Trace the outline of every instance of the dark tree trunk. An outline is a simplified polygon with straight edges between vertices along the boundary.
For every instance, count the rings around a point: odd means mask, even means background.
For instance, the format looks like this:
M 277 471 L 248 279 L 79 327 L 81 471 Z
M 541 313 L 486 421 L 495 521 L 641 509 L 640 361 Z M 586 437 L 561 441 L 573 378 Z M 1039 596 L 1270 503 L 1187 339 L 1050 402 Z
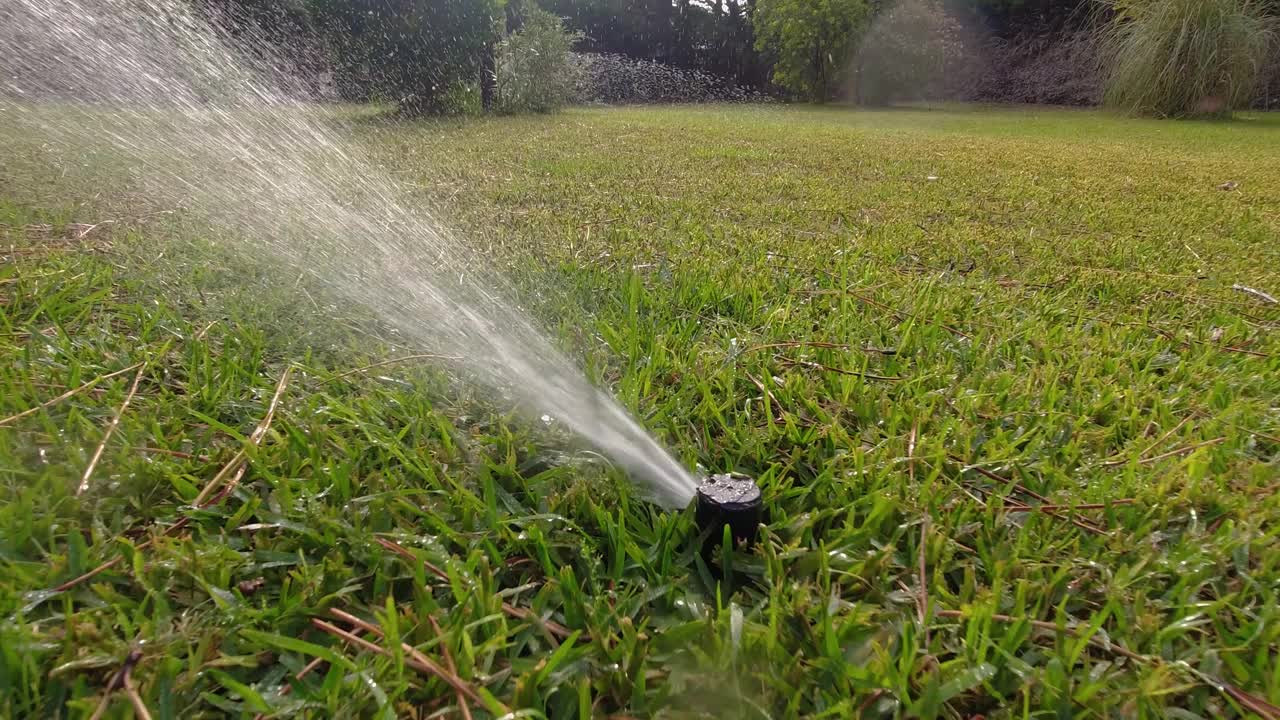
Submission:
M 496 63 L 496 48 L 494 43 L 490 43 L 486 48 L 482 56 L 480 84 L 482 109 L 486 113 L 491 112 L 496 98 L 497 90 Z
M 815 44 L 814 50 L 815 94 L 814 101 L 820 104 L 824 104 L 827 100 L 828 92 L 826 73 L 826 65 L 822 56 L 822 48 L 820 44 Z
M 523 4 L 522 0 L 508 0 L 505 7 L 506 32 L 509 34 L 519 31 L 523 26 L 525 17 Z

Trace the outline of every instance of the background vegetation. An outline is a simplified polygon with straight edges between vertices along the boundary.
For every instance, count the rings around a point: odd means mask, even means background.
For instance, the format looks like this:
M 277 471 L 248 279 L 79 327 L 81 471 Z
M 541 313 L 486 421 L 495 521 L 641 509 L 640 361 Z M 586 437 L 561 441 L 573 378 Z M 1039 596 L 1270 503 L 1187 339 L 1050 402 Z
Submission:
M 542 0 L 432 0 L 198 0 L 251 54 L 271 47 L 271 65 L 289 67 L 293 77 L 326 78 L 324 86 L 307 90 L 348 100 L 393 102 L 406 112 L 551 110 L 571 100 L 638 102 L 754 98 L 764 94 L 823 102 L 838 99 L 870 103 L 935 100 L 1094 104 L 1104 99 L 1131 112 L 1168 116 L 1228 113 L 1235 109 L 1280 101 L 1280 45 L 1273 41 L 1277 6 L 1262 0 L 970 0 L 945 3 L 928 0 L 720 0 L 698 4 L 689 0 Z M 519 62 L 509 53 L 534 38 L 512 39 L 527 17 L 539 17 L 538 43 L 586 54 L 576 59 L 528 55 Z M 540 97 L 536 103 L 497 101 L 498 82 L 526 97 Z M 640 77 L 648 71 L 680 80 L 656 83 Z M 562 21 L 559 33 L 541 17 L 544 11 Z M 500 48 L 507 48 L 503 77 L 496 71 Z M 583 71 L 592 79 L 584 86 L 576 77 Z M 567 97 L 567 85 L 586 91 Z
M 1276 39 L 1277 20 L 1269 15 L 1270 4 L 1257 0 L 1118 0 L 1113 2 L 1114 16 L 1104 35 L 1105 63 L 1109 69 L 1105 95 L 1107 102 L 1135 113 L 1161 116 L 1224 115 L 1247 105 L 1254 98 Z
M 819 103 L 829 100 L 844 82 L 849 60 L 855 49 L 858 36 L 870 19 L 872 9 L 866 0 L 757 0 L 753 21 L 756 33 L 756 49 L 765 53 L 772 60 L 773 80 L 779 85 L 796 94 Z
M 846 94 L 863 104 L 884 105 L 893 102 L 965 97 L 981 72 L 969 34 L 955 17 L 946 12 L 938 0 L 900 0 L 876 16 L 871 25 L 859 39 L 851 82 L 854 89 Z
M 495 75 L 498 110 L 503 113 L 548 112 L 566 106 L 574 100 L 581 68 L 574 63 L 571 53 L 572 47 L 583 36 L 566 32 L 559 18 L 537 8 L 528 8 L 523 15 L 519 29 L 511 33 L 499 43 Z

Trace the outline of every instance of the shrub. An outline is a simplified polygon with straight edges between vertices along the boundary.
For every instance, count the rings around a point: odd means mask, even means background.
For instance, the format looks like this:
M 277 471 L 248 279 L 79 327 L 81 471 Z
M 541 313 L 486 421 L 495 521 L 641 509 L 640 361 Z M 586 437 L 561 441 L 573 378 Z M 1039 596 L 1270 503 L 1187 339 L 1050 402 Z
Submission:
M 1197 115 L 1229 115 L 1234 109 L 1245 107 L 1253 100 L 1275 33 L 1275 22 L 1268 14 L 1263 0 L 1105 0 L 1114 10 L 1114 15 L 1103 31 L 1103 48 L 1107 71 L 1104 98 L 1108 104 L 1136 114 L 1164 117 L 1181 117 Z
M 855 50 L 858 37 L 872 14 L 872 4 L 867 0 L 756 0 L 753 18 L 757 49 L 773 59 L 773 81 L 780 87 L 816 102 L 826 102 L 845 81 L 844 75 Z
M 525 13 L 521 29 L 511 34 L 499 44 L 495 70 L 497 82 L 497 110 L 502 113 L 547 112 L 557 110 L 573 101 L 576 82 L 577 66 L 571 56 L 572 47 L 582 36 L 564 29 L 560 19 L 540 9 L 530 7 Z
M 876 18 L 862 40 L 857 56 L 856 89 L 855 97 L 859 102 L 878 104 L 908 100 L 950 99 L 963 97 L 977 73 L 977 61 L 967 45 L 961 24 L 945 10 L 938 0 L 899 0 Z

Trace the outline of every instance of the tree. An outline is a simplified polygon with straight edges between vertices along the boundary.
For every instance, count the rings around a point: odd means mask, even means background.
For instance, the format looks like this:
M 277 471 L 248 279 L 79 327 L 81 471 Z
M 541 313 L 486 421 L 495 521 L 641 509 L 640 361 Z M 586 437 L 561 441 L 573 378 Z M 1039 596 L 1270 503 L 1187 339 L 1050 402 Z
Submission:
M 867 0 L 757 0 L 753 20 L 756 38 L 756 49 L 770 54 L 774 61 L 773 80 L 781 86 L 818 103 L 832 98 L 851 60 L 859 34 L 869 19 L 872 9 Z
M 592 51 L 624 54 L 631 57 L 670 62 L 678 55 L 675 2 L 683 0 L 543 0 L 537 4 L 548 11 L 564 19 L 568 28 L 583 33 L 585 37 L 584 47 Z
M 974 62 L 965 43 L 963 29 L 958 21 L 948 13 L 939 0 L 897 0 L 890 7 L 881 10 L 859 43 L 856 78 L 857 102 L 871 104 L 886 104 L 894 101 L 945 99 L 971 79 Z
M 474 92 L 486 55 L 496 41 L 497 21 L 502 15 L 501 0 L 306 0 L 309 13 L 325 40 L 340 93 L 348 99 L 397 102 L 402 112 L 413 115 L 451 110 L 458 94 Z

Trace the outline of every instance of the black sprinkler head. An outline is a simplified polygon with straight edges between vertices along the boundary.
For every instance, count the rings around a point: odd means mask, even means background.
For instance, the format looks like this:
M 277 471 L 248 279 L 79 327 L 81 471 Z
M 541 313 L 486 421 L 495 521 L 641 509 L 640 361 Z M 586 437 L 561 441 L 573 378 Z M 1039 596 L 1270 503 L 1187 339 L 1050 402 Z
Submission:
M 736 543 L 750 543 L 756 538 L 758 527 L 764 516 L 761 490 L 751 477 L 738 473 L 710 475 L 697 487 L 695 517 L 696 526 L 703 532 L 710 531 L 707 540 L 708 546 L 717 543 L 723 538 L 723 527 L 728 526 Z

